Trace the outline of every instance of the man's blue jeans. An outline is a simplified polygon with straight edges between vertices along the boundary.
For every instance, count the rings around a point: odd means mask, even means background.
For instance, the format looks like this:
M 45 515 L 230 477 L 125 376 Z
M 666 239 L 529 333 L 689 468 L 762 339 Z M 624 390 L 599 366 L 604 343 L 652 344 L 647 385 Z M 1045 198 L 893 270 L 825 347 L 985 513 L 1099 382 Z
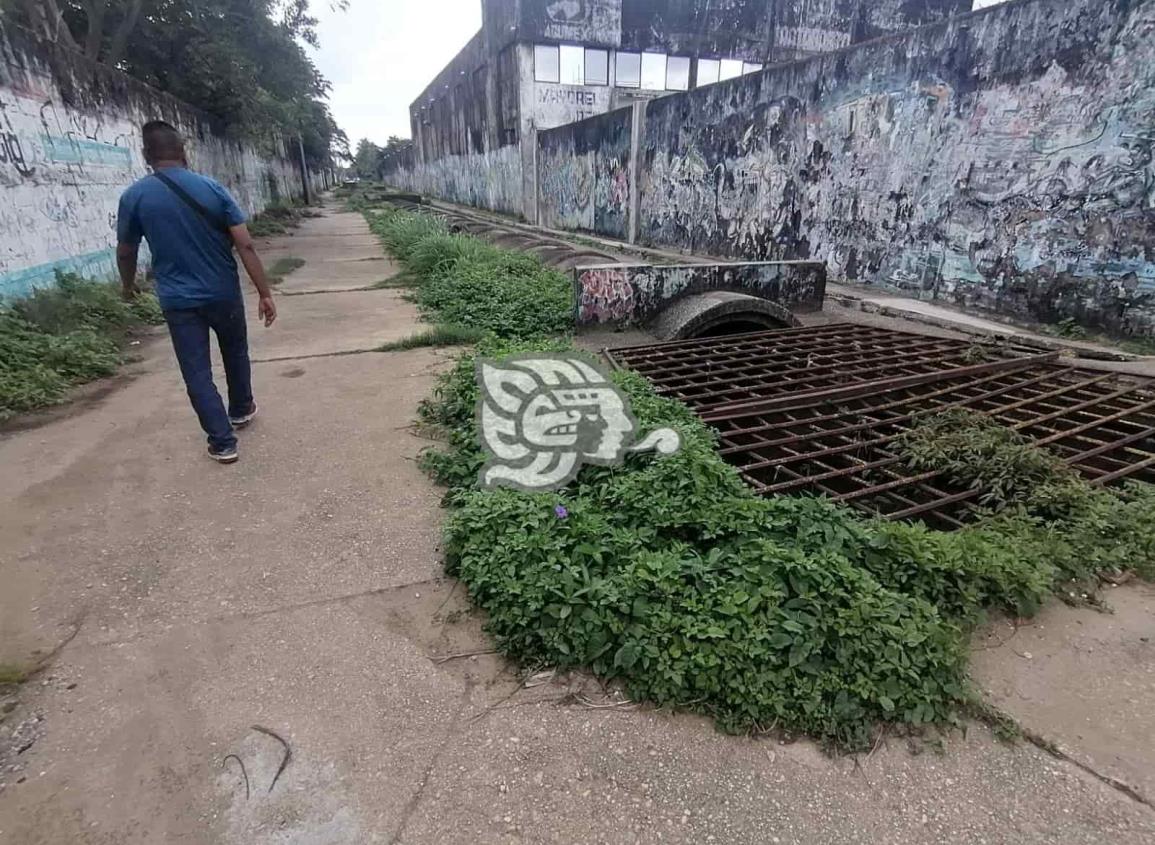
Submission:
M 243 300 L 239 298 L 212 302 L 191 308 L 165 308 L 164 313 L 175 352 L 191 403 L 207 436 L 210 447 L 220 449 L 236 447 L 236 438 L 228 417 L 240 417 L 250 412 L 253 400 L 246 324 Z M 228 388 L 229 403 L 227 412 L 213 380 L 209 335 L 210 328 L 216 334 L 223 361 Z

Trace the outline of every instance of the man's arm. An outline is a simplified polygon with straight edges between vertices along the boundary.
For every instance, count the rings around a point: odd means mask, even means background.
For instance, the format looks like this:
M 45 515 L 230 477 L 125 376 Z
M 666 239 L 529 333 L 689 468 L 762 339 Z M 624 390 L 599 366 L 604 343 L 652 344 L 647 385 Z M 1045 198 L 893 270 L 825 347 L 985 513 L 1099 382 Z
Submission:
M 139 245 L 143 235 L 141 227 L 136 215 L 135 205 L 131 198 L 132 188 L 123 192 L 118 205 L 116 261 L 122 286 L 122 294 L 127 300 L 135 297 L 140 291 L 136 281 Z
M 271 325 L 276 319 L 277 311 L 263 265 L 254 245 L 252 238 L 245 224 L 241 223 L 230 227 L 229 231 L 234 245 L 248 274 L 259 294 L 258 317 L 264 320 L 266 327 Z
M 139 245 L 126 242 L 119 242 L 116 249 L 116 260 L 122 287 L 122 294 L 126 300 L 133 298 L 139 294 L 140 290 L 136 280 Z

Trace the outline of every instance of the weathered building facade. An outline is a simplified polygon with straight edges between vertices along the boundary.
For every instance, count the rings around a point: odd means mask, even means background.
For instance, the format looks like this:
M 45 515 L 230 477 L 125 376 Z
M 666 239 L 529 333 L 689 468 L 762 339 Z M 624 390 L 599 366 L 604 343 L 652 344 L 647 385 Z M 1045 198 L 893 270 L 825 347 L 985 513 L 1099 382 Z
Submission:
M 683 91 L 761 70 L 767 64 L 834 51 L 862 41 L 935 21 L 971 8 L 969 0 L 597 0 L 482 0 L 483 27 L 410 106 L 411 127 L 418 161 L 430 162 L 446 156 L 488 152 L 516 142 L 530 130 L 550 128 L 673 91 Z

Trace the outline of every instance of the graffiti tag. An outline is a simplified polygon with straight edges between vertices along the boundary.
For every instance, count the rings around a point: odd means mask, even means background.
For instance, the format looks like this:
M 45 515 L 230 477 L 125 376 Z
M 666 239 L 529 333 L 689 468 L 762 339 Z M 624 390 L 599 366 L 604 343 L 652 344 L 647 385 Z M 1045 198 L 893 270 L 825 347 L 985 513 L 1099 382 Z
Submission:
M 539 98 L 539 103 L 554 105 L 569 105 L 589 107 L 597 106 L 597 95 L 593 90 L 569 88 L 543 87 L 538 90 Z
M 34 174 L 35 168 L 26 166 L 25 156 L 19 139 L 14 132 L 0 133 L 0 163 L 11 163 L 21 176 L 27 178 Z

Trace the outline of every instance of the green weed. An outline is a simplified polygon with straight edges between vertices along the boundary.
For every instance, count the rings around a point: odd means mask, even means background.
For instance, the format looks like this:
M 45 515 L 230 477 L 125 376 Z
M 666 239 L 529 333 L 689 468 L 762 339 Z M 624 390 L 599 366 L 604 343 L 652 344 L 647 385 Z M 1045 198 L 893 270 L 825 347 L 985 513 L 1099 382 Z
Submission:
M 416 281 L 408 273 L 402 272 L 388 278 L 382 279 L 370 285 L 370 289 L 398 289 L 415 287 Z
M 716 452 L 714 436 L 686 406 L 660 396 L 636 373 L 616 372 L 612 378 L 628 394 L 642 432 L 668 426 L 680 432 L 683 448 L 671 456 L 631 455 L 620 468 L 586 466 L 561 493 L 476 490 L 476 477 L 484 460 L 476 430 L 475 356 L 495 358 L 526 351 L 571 351 L 569 285 L 530 258 L 448 234 L 437 220 L 396 212 L 368 213 L 372 227 L 414 275 L 414 293 L 426 314 L 493 332 L 442 376 L 419 412 L 422 423 L 441 432 L 444 446 L 423 451 L 419 463 L 447 488 L 446 566 L 464 581 L 502 651 L 526 664 L 584 668 L 624 684 L 633 698 L 710 714 L 725 731 L 780 728 L 805 732 L 843 748 L 866 748 L 879 721 L 915 726 L 956 722 L 974 700 L 965 676 L 967 633 L 989 608 L 1027 616 L 1074 575 L 1125 563 L 1149 573 L 1155 550 L 1155 491 L 1137 484 L 1120 493 L 1076 490 L 1053 460 L 1000 429 L 931 418 L 903 443 L 909 461 L 993 488 L 987 503 L 1004 511 L 954 533 L 867 519 L 825 500 L 806 497 L 758 498 Z M 1053 517 L 1061 511 L 1068 520 L 1064 528 Z
M 276 277 L 279 281 L 285 276 L 293 272 L 303 266 L 307 262 L 303 259 L 292 255 L 280 258 L 273 262 L 268 271 L 269 277 Z
M 385 343 L 378 347 L 378 351 L 400 351 L 425 347 L 442 347 L 473 344 L 483 339 L 486 335 L 482 331 L 467 327 L 451 325 L 437 325 L 431 329 L 399 340 Z
M 987 535 L 1006 545 L 1013 556 L 1039 572 L 1049 567 L 1060 596 L 1070 601 L 1093 596 L 1097 573 L 1132 569 L 1145 578 L 1155 577 L 1155 487 L 1132 481 L 1115 490 L 1093 487 L 1055 454 L 984 415 L 960 409 L 928 417 L 896 442 L 898 452 L 913 469 L 942 471 L 955 485 L 984 490 L 981 501 L 993 511 L 979 526 Z
M 15 686 L 26 682 L 35 670 L 31 668 L 9 664 L 0 664 L 0 687 L 5 686 Z
M 426 215 L 395 211 L 366 213 L 372 230 L 378 234 L 386 248 L 405 265 L 407 275 L 416 285 L 415 301 L 426 318 L 433 322 L 469 326 L 507 338 L 564 334 L 572 331 L 573 310 L 572 287 L 566 276 L 543 266 L 536 257 L 498 248 L 468 236 L 449 234 L 441 221 Z
M 56 287 L 36 291 L 32 296 L 0 307 L 0 419 L 61 401 L 70 386 L 112 374 L 120 362 L 119 346 L 134 328 L 164 321 L 153 294 L 145 293 L 130 302 L 123 302 L 116 286 L 85 281 L 71 275 L 59 275 Z

